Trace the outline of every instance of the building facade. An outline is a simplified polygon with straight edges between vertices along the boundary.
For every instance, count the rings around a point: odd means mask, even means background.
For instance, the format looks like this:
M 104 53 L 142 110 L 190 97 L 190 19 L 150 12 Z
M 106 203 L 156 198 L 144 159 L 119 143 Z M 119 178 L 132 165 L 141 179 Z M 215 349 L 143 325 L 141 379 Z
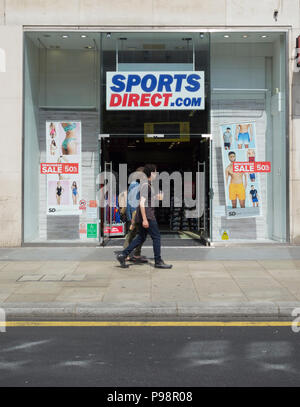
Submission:
M 191 184 L 205 199 L 198 216 L 186 220 L 185 208 L 175 208 L 175 196 L 171 196 L 172 208 L 162 208 L 159 217 L 165 232 L 193 239 L 198 236 L 209 242 L 222 242 L 228 239 L 234 243 L 300 243 L 300 144 L 297 140 L 300 116 L 298 97 L 300 76 L 297 64 L 296 40 L 300 33 L 300 3 L 296 0 L 237 1 L 232 0 L 189 1 L 184 4 L 178 1 L 102 1 L 72 0 L 68 1 L 0 1 L 0 129 L 0 163 L 0 246 L 5 247 L 32 244 L 72 243 L 97 245 L 112 236 L 121 236 L 124 231 L 117 206 L 98 208 L 97 195 L 102 184 L 98 172 L 111 170 L 120 176 L 120 164 L 126 164 L 129 172 L 146 162 L 157 162 L 160 171 L 200 174 L 202 182 L 200 187 L 192 175 Z M 201 97 L 180 96 L 183 85 L 187 92 L 202 91 Z M 180 94 L 174 102 L 167 95 L 173 92 Z

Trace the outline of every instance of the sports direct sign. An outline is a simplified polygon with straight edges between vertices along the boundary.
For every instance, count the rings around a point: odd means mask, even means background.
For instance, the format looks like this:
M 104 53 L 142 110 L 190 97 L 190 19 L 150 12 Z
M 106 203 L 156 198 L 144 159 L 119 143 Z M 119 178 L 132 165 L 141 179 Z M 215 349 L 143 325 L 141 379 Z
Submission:
M 204 110 L 205 106 L 204 93 L 204 71 L 199 71 L 179 72 L 174 72 L 107 72 L 106 110 Z

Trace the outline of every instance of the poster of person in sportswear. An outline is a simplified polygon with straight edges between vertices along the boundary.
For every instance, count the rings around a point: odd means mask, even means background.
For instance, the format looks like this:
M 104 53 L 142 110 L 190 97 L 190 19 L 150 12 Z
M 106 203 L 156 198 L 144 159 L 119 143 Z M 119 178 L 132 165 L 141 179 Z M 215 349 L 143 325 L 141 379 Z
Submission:
M 260 216 L 261 212 L 260 189 L 259 174 L 246 172 L 242 171 L 238 172 L 234 167 L 234 163 L 244 163 L 255 162 L 257 154 L 256 145 L 256 130 L 255 123 L 247 122 L 249 123 L 242 122 L 240 123 L 226 124 L 220 126 L 220 132 L 222 156 L 226 204 L 225 207 L 226 218 L 231 219 L 254 217 Z
M 46 161 L 49 167 L 46 177 L 47 189 L 47 215 L 82 215 L 79 207 L 79 203 L 82 191 L 81 176 L 81 122 L 77 121 L 46 121 Z

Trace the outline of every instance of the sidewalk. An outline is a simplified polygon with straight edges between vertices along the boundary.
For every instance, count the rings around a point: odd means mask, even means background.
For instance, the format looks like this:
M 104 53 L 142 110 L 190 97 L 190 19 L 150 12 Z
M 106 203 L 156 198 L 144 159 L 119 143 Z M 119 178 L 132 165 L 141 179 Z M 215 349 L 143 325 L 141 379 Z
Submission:
M 165 250 L 165 259 L 173 263 L 173 270 L 160 270 L 153 267 L 151 248 L 144 250 L 151 263 L 143 265 L 132 265 L 127 269 L 122 269 L 115 260 L 108 261 L 113 255 L 113 249 L 93 248 L 34 248 L 0 249 L 0 307 L 5 309 L 8 319 L 21 318 L 31 319 L 36 318 L 95 318 L 99 319 L 116 318 L 191 318 L 236 318 L 240 317 L 263 318 L 290 318 L 293 309 L 300 306 L 300 247 L 282 247 L 250 248 L 215 248 L 195 249 L 191 251 L 177 248 Z M 249 260 L 235 260 L 243 251 L 247 251 Z M 178 251 L 182 251 L 181 257 L 186 256 L 185 260 L 178 260 Z M 68 260 L 62 260 L 63 252 Z M 192 260 L 202 255 L 203 259 Z M 74 260 L 69 260 L 72 253 Z M 98 259 L 93 258 L 92 252 Z M 277 258 L 280 252 L 281 259 Z

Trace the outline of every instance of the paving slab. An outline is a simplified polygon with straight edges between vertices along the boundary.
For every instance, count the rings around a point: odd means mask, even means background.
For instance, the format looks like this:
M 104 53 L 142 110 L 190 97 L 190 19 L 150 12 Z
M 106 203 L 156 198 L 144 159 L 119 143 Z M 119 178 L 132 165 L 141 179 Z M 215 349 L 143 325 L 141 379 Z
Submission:
M 272 276 L 273 278 L 281 281 L 290 280 L 294 281 L 295 283 L 300 282 L 300 269 L 294 269 L 296 270 L 290 269 L 270 269 L 269 271 L 268 269 L 268 274 Z
M 58 295 L 62 289 L 63 287 L 60 283 L 56 282 L 45 282 L 41 281 L 35 282 L 28 282 L 24 284 L 18 284 L 14 286 L 13 293 L 16 294 L 25 294 L 23 295 L 32 294 L 38 296 L 42 294 L 47 294 Z
M 165 277 L 164 278 L 157 276 L 153 275 L 152 278 L 151 293 L 151 297 L 153 302 L 159 302 L 160 300 L 181 302 L 192 301 L 199 304 L 199 297 L 196 288 L 192 279 L 188 276 L 184 278 L 183 277 L 170 279 Z
M 1 271 L 8 263 L 6 262 L 0 262 L 0 273 Z
M 47 274 L 43 276 L 40 280 L 41 281 L 59 281 L 63 280 L 63 279 L 65 276 L 65 274 L 59 273 L 61 274 L 50 273 L 52 274 Z
M 83 302 L 102 301 L 104 293 L 99 287 L 65 287 L 61 289 L 59 294 L 55 298 L 55 302 Z
M 193 279 L 212 279 L 232 279 L 232 277 L 228 271 L 223 271 L 217 270 L 219 271 L 212 270 L 206 271 L 208 270 L 196 270 L 190 269 L 189 273 Z
M 240 269 L 228 270 L 228 273 L 231 277 L 232 278 L 237 281 L 240 279 L 256 279 L 254 280 L 260 279 L 273 278 L 272 274 L 270 274 L 270 270 L 268 270 L 261 268 L 263 269 L 254 269 L 256 270 L 250 269 Z
M 295 298 L 298 300 L 300 300 L 300 283 L 299 281 L 296 285 L 294 281 L 288 280 L 286 280 L 281 282 L 281 285 L 287 289 L 293 296 Z
M 267 288 L 263 289 L 259 288 L 253 289 L 248 289 L 244 287 L 244 290 L 245 294 L 249 300 L 250 301 L 255 301 L 253 300 L 260 301 L 297 301 L 297 297 L 291 293 L 288 289 L 283 287 L 273 288 Z
M 90 278 L 90 276 L 86 276 L 86 278 L 85 279 L 80 281 L 80 287 L 100 287 L 107 288 L 110 286 L 111 280 L 107 278 Z M 78 287 L 78 281 L 74 280 L 70 281 L 64 281 L 64 287 Z
M 22 271 L 24 275 L 26 272 L 31 273 L 35 271 L 39 272 L 39 270 L 43 264 L 42 262 L 35 262 L 17 261 L 11 261 L 13 262 L 9 262 L 1 269 L 1 273 L 3 271 L 8 272 L 12 271 L 16 272 L 17 271 Z
M 224 264 L 225 269 L 229 271 L 229 272 L 233 271 L 250 270 L 256 270 L 261 269 L 262 271 L 264 267 L 255 260 L 247 260 L 241 261 L 239 260 L 235 261 L 231 261 L 227 260 L 229 261 L 222 261 L 223 266 Z
M 81 282 L 86 279 L 86 274 L 71 274 L 67 275 L 63 275 L 62 280 L 62 281 L 66 282 L 64 281 L 79 281 Z
M 50 274 L 64 274 L 69 272 L 73 272 L 78 267 L 79 263 L 80 262 L 60 261 L 47 261 L 42 264 L 39 270 L 41 273 Z
M 201 301 L 213 301 L 211 300 L 220 301 L 224 300 L 231 301 L 238 301 L 243 302 L 249 300 L 244 294 L 240 287 L 236 284 L 234 280 L 230 279 L 223 279 L 225 278 L 214 280 L 206 280 L 202 279 L 194 278 L 194 282 L 199 296 Z
M 16 281 L 21 282 L 34 281 L 38 281 L 42 279 L 45 276 L 42 274 L 26 274 L 24 275 L 23 275 Z
M 185 265 L 188 265 L 188 268 L 191 270 L 199 271 L 206 270 L 211 270 L 216 271 L 220 270 L 222 271 L 226 271 L 225 266 L 222 261 L 215 261 L 203 260 L 205 261 L 197 262 L 185 262 Z
M 5 302 L 5 300 L 9 297 L 11 293 L 8 291 L 5 293 L 0 293 L 0 304 Z M 2 304 L 2 308 L 4 307 Z
M 300 263 L 294 260 L 283 260 L 280 259 L 276 260 L 258 260 L 258 263 L 266 269 L 268 270 L 277 269 L 300 269 Z
M 150 286 L 151 284 L 149 276 L 145 276 L 144 278 L 136 278 L 132 277 L 126 279 L 116 279 L 112 280 L 110 286 L 106 290 L 103 299 L 104 302 L 118 302 L 127 301 L 134 300 L 132 301 L 150 302 L 151 298 Z
M 111 273 L 112 271 L 112 262 L 101 262 L 101 264 L 99 264 L 100 262 L 98 261 L 96 262 L 80 262 L 77 267 L 74 271 L 76 273 L 100 273 L 101 271 L 101 274 L 106 273 Z
M 49 307 L 54 302 L 57 296 L 57 294 L 53 295 L 54 294 L 35 294 L 37 293 L 31 294 L 15 294 L 13 293 L 7 297 L 2 307 L 6 311 L 7 306 L 5 305 L 8 303 L 29 303 L 34 303 L 38 304 L 43 302 L 47 302 Z

